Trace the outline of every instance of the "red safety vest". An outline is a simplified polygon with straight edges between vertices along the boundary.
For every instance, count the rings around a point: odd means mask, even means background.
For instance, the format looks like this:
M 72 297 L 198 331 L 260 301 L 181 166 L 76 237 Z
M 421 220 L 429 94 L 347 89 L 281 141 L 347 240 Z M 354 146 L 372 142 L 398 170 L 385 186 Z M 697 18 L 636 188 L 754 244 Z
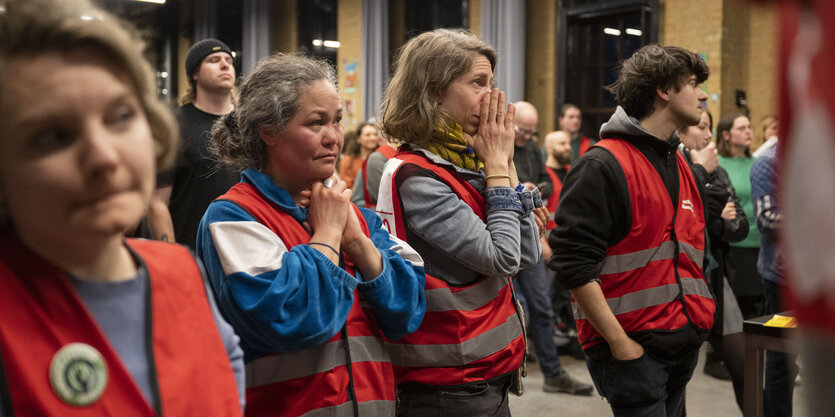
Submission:
M 588 151 L 588 150 L 591 146 L 591 142 L 589 138 L 585 136 L 581 138 L 580 143 L 579 152 L 578 156 L 581 156 Z
M 30 250 L 12 233 L 1 233 L 0 238 L 0 318 L 0 350 L 14 415 L 19 416 L 153 416 L 157 414 L 135 384 L 130 374 L 63 272 Z M 151 371 L 155 374 L 160 396 L 160 412 L 167 416 L 240 416 L 241 410 L 234 374 L 211 312 L 201 272 L 189 251 L 180 245 L 129 238 L 126 243 L 146 265 L 150 279 L 153 356 Z M 58 350 L 72 343 L 82 343 L 97 349 L 106 365 L 107 383 L 100 398 L 86 406 L 73 406 L 64 402 L 53 389 L 50 380 L 51 364 Z M 63 374 L 70 381 L 72 376 L 68 371 Z
M 282 416 L 326 415 L 335 417 L 348 416 L 389 416 L 394 414 L 395 387 L 393 371 L 382 341 L 382 334 L 377 327 L 372 313 L 363 309 L 357 289 L 353 293 L 353 304 L 342 331 L 322 345 L 295 352 L 266 355 L 247 364 L 247 416 Z M 288 250 L 295 246 L 309 243 L 311 234 L 290 215 L 274 205 L 253 186 L 246 183 L 239 183 L 217 199 L 233 201 L 279 237 Z M 370 235 L 365 219 L 358 209 L 354 207 L 364 234 Z M 355 270 L 350 260 L 343 255 L 346 270 L 353 275 Z M 354 406 L 359 411 L 355 415 Z
M 546 170 L 551 178 L 553 185 L 553 191 L 547 202 L 547 208 L 549 213 L 549 217 L 545 229 L 549 231 L 556 227 L 555 218 L 555 213 L 557 209 L 560 195 L 563 183 L 552 168 L 545 166 Z M 566 170 L 570 169 L 568 165 L 566 165 Z
M 436 386 L 450 386 L 494 378 L 518 369 L 522 362 L 525 346 L 522 323 L 516 309 L 512 284 L 509 278 L 483 277 L 466 286 L 454 286 L 441 279 L 427 274 L 425 287 L 426 301 L 426 312 L 422 323 L 418 330 L 397 341 L 385 340 L 394 365 L 397 384 L 412 382 Z M 396 183 L 399 168 L 407 164 L 414 164 L 435 174 L 484 221 L 486 217 L 483 196 L 456 174 L 433 163 L 424 157 L 410 152 L 401 151 L 388 161 L 382 178 L 377 209 L 392 234 L 407 242 L 405 223 Z
M 606 300 L 620 324 L 627 333 L 650 330 L 676 330 L 692 323 L 700 329 L 708 330 L 713 326 L 715 304 L 703 275 L 702 264 L 704 256 L 705 223 L 702 203 L 694 178 L 683 156 L 677 152 L 677 164 L 679 175 L 679 197 L 674 206 L 670 200 L 669 193 L 657 172 L 644 155 L 628 142 L 620 139 L 604 139 L 595 145 L 609 150 L 618 161 L 626 176 L 632 215 L 630 232 L 623 240 L 608 248 L 599 273 L 600 284 Z M 574 308 L 580 342 L 586 349 L 603 341 L 602 337 L 575 304 Z
M 835 40 L 835 2 L 824 0 L 814 0 L 806 2 L 778 2 L 780 26 L 780 135 L 778 155 L 778 206 L 784 217 L 778 238 L 782 252 L 783 283 L 786 287 L 784 308 L 793 310 L 802 330 L 812 337 L 804 345 L 820 344 L 835 351 L 835 273 L 829 258 L 835 251 L 835 241 L 827 231 L 832 229 L 831 213 L 835 190 L 829 183 L 820 187 L 818 178 L 831 179 L 831 167 L 835 165 L 835 138 L 830 134 L 835 123 L 835 98 L 829 89 L 835 86 L 835 81 L 831 76 L 835 68 L 835 53 L 830 46 Z M 815 41 L 797 39 L 806 28 L 814 27 L 814 34 L 804 33 L 804 37 L 817 36 Z
M 368 157 L 362 164 L 361 172 L 362 178 L 362 185 L 364 197 L 365 207 L 374 210 L 376 206 L 376 203 L 372 202 L 370 194 L 366 188 L 367 180 L 367 167 Z M 391 159 L 397 152 L 397 150 L 389 146 L 385 145 L 379 147 L 374 151 L 379 153 L 386 157 L 386 159 Z

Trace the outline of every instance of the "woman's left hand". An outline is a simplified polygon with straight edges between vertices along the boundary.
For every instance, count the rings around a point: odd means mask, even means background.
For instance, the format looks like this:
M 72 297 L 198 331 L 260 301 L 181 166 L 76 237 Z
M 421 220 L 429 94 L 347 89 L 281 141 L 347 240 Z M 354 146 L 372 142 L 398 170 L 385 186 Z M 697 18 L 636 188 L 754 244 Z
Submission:
M 544 234 L 546 225 L 549 215 L 548 209 L 545 207 L 540 207 L 533 210 L 536 223 L 541 237 Z
M 356 212 L 353 205 L 349 205 L 346 224 L 342 236 L 340 244 L 342 248 L 366 280 L 375 278 L 381 273 L 383 268 L 382 261 L 382 255 L 371 239 L 363 231 L 358 218 L 359 214 Z
M 353 205 L 349 205 L 348 208 L 347 219 L 344 231 L 343 230 L 341 245 L 348 251 L 350 247 L 354 247 L 363 240 L 370 240 L 370 238 L 364 234 L 361 227 L 355 211 Z

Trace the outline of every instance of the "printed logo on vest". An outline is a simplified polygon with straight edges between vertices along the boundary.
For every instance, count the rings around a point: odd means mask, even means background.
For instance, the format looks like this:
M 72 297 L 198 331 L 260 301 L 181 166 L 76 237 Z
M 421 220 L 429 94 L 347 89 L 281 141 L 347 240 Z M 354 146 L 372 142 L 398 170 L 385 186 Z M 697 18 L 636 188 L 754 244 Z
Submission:
M 50 366 L 50 382 L 54 392 L 61 400 L 70 405 L 80 407 L 90 405 L 99 399 L 107 385 L 108 373 L 104 359 L 100 352 L 92 346 L 82 343 L 71 343 L 60 348 L 53 357 Z
M 693 215 L 696 216 L 696 214 L 693 208 L 693 204 L 692 204 L 691 200 L 687 199 L 688 200 L 683 200 L 682 203 L 681 208 L 686 210 L 690 210 Z

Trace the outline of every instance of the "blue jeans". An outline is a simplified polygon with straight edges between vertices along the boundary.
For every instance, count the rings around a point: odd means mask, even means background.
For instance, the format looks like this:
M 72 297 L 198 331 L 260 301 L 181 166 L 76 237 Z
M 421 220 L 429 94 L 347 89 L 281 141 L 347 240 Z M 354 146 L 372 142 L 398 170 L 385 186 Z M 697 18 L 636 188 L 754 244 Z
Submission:
M 601 395 L 607 398 L 615 417 L 678 417 L 683 415 L 684 410 L 686 385 L 692 376 L 699 354 L 698 350 L 679 356 L 671 363 L 657 361 L 645 353 L 642 357 L 633 360 L 623 361 L 617 360 L 610 356 L 602 360 L 588 358 L 587 366 L 596 388 Z
M 795 363 L 796 356 L 767 350 L 765 362 L 765 398 L 772 417 L 790 417 L 792 413 L 792 404 L 794 381 L 797 374 Z M 783 289 L 780 284 L 764 279 L 762 282 L 765 301 L 764 306 L 764 314 L 770 314 L 784 312 L 780 294 Z
M 396 417 L 510 417 L 508 393 L 511 384 L 512 376 L 508 375 L 491 381 L 471 383 L 463 386 L 449 387 L 429 387 L 418 384 L 405 384 L 398 386 Z
M 545 376 L 553 376 L 562 369 L 553 335 L 554 319 L 553 307 L 549 297 L 549 284 L 544 262 L 541 258 L 538 263 L 530 268 L 519 272 L 515 277 L 513 282 L 516 289 L 523 294 L 524 298 L 520 297 L 520 302 L 526 304 L 527 316 L 527 333 L 533 344 L 541 370 Z

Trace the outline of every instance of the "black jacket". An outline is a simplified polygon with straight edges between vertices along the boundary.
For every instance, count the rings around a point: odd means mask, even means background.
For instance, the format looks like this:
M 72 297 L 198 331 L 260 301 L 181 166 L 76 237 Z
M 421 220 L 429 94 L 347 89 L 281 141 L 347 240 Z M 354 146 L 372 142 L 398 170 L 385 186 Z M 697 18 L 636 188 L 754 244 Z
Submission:
M 554 253 L 547 266 L 556 271 L 557 280 L 568 289 L 574 289 L 598 278 L 599 267 L 605 256 L 607 249 L 627 236 L 631 228 L 632 213 L 626 177 L 619 163 L 607 149 L 593 147 L 574 163 L 565 178 L 556 215 L 557 226 L 550 235 L 549 243 Z M 669 140 L 661 140 L 642 128 L 637 120 L 626 115 L 622 108 L 618 107 L 611 119 L 601 127 L 601 138 L 621 138 L 630 142 L 647 158 L 666 186 L 672 204 L 678 204 L 679 178 L 676 159 L 678 136 L 675 132 Z M 693 326 L 686 326 L 678 331 L 668 332 L 648 332 L 644 334 L 630 336 L 653 352 L 655 357 L 663 360 L 677 354 L 677 347 L 691 348 L 702 343 L 704 336 Z M 588 352 L 592 357 L 605 352 L 591 350 L 598 346 L 607 351 L 608 346 L 604 344 L 592 347 Z M 697 180 L 700 196 L 704 199 L 704 185 Z

